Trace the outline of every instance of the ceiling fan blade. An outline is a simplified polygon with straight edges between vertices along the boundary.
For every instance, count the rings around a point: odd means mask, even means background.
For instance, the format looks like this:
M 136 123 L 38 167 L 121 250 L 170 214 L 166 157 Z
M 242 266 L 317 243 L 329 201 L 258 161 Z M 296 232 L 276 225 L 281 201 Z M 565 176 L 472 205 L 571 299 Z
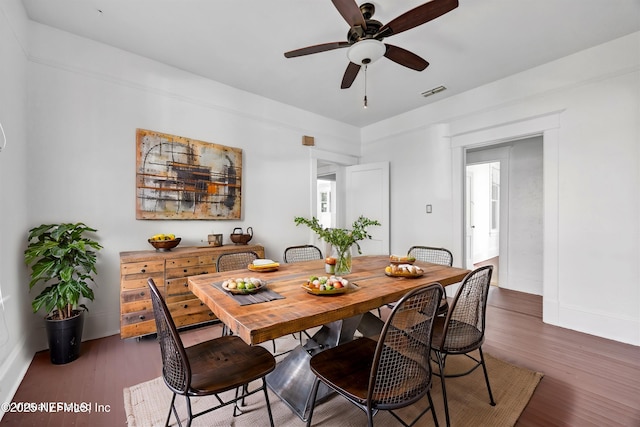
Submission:
M 386 48 L 385 57 L 401 65 L 415 70 L 420 71 L 424 70 L 429 64 L 427 61 L 415 54 L 409 51 L 394 45 L 385 44 Z
M 350 46 L 350 42 L 342 41 L 340 42 L 333 42 L 310 46 L 303 48 L 298 49 L 287 52 L 283 55 L 287 58 L 289 58 L 301 56 L 318 53 Z
M 332 2 L 338 11 L 343 17 L 348 24 L 352 27 L 359 26 L 365 29 L 367 28 L 365 20 L 359 7 L 354 0 L 332 0 Z
M 399 16 L 380 28 L 379 33 L 374 37 L 388 37 L 421 25 L 442 15 L 458 7 L 458 0 L 432 0 L 405 13 Z
M 346 89 L 350 87 L 358 74 L 359 70 L 360 70 L 361 66 L 350 61 L 344 74 L 341 86 L 341 89 Z

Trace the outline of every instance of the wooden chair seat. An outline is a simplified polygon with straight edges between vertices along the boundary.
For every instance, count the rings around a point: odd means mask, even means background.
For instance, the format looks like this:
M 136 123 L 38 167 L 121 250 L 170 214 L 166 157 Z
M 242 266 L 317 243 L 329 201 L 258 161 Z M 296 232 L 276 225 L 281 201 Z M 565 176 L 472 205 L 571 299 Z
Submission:
M 444 346 L 449 354 L 459 353 L 460 354 L 467 353 L 476 349 L 484 341 L 484 337 L 481 331 L 474 326 L 467 323 L 454 320 L 450 321 L 448 334 Z M 432 348 L 438 351 L 443 351 L 442 337 L 445 321 L 445 317 L 437 317 L 434 323 L 434 330 L 433 335 Z
M 321 380 L 347 397 L 361 404 L 366 404 L 367 396 L 369 389 L 369 383 L 377 341 L 364 337 L 325 351 L 312 358 L 310 364 L 312 370 Z M 395 367 L 400 367 L 404 370 L 424 373 L 411 376 L 405 376 L 397 375 L 398 381 L 390 393 L 386 389 L 384 399 L 395 401 L 402 401 L 408 396 L 415 395 L 416 391 L 423 383 L 418 379 L 429 374 L 427 369 L 415 361 L 400 354 L 396 354 L 396 360 L 403 359 Z M 384 396 L 379 396 L 374 392 L 371 399 L 378 402 Z M 394 367 L 391 366 L 387 375 L 396 377 L 396 373 L 392 371 Z M 380 404 L 377 409 L 385 410 L 385 404 Z M 357 364 L 353 364 L 352 360 L 358 360 Z
M 195 395 L 205 395 L 222 392 L 233 389 L 264 376 L 275 368 L 275 360 L 269 351 L 260 346 L 249 346 L 237 336 L 223 336 L 214 340 L 201 343 L 185 348 L 192 370 L 191 393 Z
M 362 404 L 366 401 L 373 358 L 377 342 L 371 339 L 364 337 L 321 352 L 311 359 L 310 364 L 311 370 L 323 381 L 350 398 Z M 353 364 L 353 360 L 358 360 L 357 364 Z

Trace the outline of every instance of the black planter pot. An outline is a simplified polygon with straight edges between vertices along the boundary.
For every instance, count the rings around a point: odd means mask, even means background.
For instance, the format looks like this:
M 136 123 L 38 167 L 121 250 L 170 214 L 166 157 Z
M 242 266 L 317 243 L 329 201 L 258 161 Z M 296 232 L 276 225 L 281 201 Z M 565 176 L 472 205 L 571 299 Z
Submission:
M 65 364 L 73 361 L 79 357 L 82 335 L 84 319 L 84 310 L 74 311 L 75 316 L 62 320 L 57 320 L 45 318 L 46 327 L 49 345 L 51 363 L 56 364 Z

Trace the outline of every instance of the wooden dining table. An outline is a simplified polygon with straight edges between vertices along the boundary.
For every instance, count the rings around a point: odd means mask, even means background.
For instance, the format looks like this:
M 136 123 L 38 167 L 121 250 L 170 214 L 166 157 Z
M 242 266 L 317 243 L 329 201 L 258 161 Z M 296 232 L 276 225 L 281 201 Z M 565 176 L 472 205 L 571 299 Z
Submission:
M 286 335 L 315 328 L 322 327 L 312 337 L 287 355 L 267 378 L 268 385 L 302 420 L 306 420 L 310 405 L 309 398 L 315 377 L 308 367 L 310 357 L 316 353 L 353 339 L 357 331 L 363 336 L 373 336 L 380 331 L 383 321 L 370 312 L 400 299 L 404 294 L 423 285 L 437 282 L 445 286 L 461 282 L 470 270 L 422 262 L 414 262 L 425 272 L 419 277 L 390 277 L 384 272 L 390 261 L 389 255 L 353 257 L 352 272 L 343 277 L 350 282 L 347 292 L 335 295 L 318 295 L 307 292 L 303 287 L 311 276 L 327 276 L 323 259 L 281 265 L 275 272 L 257 272 L 246 269 L 187 277 L 189 288 L 228 328 L 231 332 L 244 340 L 247 344 L 254 345 Z M 266 281 L 268 291 L 277 294 L 279 299 L 245 305 L 240 305 L 238 301 L 218 286 L 225 280 L 246 277 L 256 277 Z M 331 392 L 327 389 L 319 389 L 317 400 L 321 400 Z

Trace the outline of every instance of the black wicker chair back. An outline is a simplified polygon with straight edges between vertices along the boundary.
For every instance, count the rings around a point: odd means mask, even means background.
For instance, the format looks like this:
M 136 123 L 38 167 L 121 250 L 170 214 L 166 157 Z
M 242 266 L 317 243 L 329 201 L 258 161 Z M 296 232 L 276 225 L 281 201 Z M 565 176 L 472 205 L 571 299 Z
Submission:
M 219 272 L 242 269 L 246 269 L 248 265 L 258 258 L 258 253 L 251 251 L 247 251 L 243 252 L 227 253 L 219 255 L 217 262 L 217 271 Z
M 285 249 L 283 258 L 285 263 L 291 263 L 304 261 L 317 260 L 324 259 L 321 250 L 317 247 L 313 245 L 300 245 L 298 246 L 292 246 Z
M 432 328 L 440 300 L 444 291 L 441 285 L 436 283 L 418 288 L 408 293 L 397 302 L 384 325 L 378 341 L 366 337 L 354 340 L 317 354 L 310 359 L 310 367 L 317 377 L 312 394 L 314 402 L 320 380 L 366 412 L 369 426 L 373 426 L 373 416 L 380 410 L 387 410 L 405 426 L 414 424 L 423 415 L 431 409 L 435 425 L 437 420 L 430 394 L 432 371 L 429 355 L 432 335 Z M 408 406 L 427 395 L 430 405 L 409 424 L 405 423 L 394 410 Z M 307 425 L 310 425 L 313 412 L 312 406 Z
M 431 247 L 427 246 L 413 246 L 408 250 L 408 255 L 412 256 L 416 258 L 416 260 L 438 264 L 452 266 L 453 262 L 453 257 L 452 253 L 448 250 L 444 248 Z

